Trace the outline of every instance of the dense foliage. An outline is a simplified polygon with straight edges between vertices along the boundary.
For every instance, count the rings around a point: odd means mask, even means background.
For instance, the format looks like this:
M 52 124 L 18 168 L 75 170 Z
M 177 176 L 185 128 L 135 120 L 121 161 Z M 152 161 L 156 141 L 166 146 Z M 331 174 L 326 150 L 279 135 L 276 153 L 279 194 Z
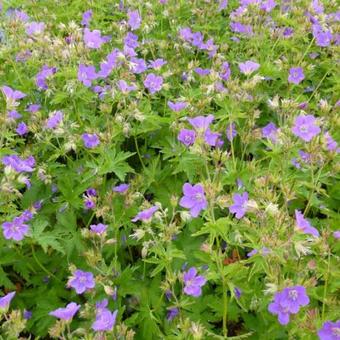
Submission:
M 0 332 L 4 339 L 105 339 L 340 339 L 340 310 L 339 149 L 336 140 L 340 137 L 339 28 L 340 13 L 335 0 L 167 0 L 134 1 L 86 0 L 12 0 L 2 3 L 0 14 L 0 300 Z

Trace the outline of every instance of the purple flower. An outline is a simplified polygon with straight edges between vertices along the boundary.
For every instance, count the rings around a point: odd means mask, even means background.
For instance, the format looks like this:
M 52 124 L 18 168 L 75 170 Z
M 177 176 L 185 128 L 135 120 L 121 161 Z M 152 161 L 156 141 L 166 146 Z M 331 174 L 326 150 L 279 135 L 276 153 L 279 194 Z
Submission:
M 267 138 L 272 141 L 271 142 L 275 143 L 277 141 L 277 137 L 278 129 L 274 123 L 270 122 L 270 123 L 263 127 L 262 130 L 262 136 L 265 138 Z
M 196 138 L 196 134 L 194 130 L 185 129 L 181 129 L 179 133 L 177 139 L 183 144 L 187 146 L 194 144 Z
M 118 310 L 115 311 L 111 313 L 108 309 L 104 308 L 98 308 L 96 314 L 96 318 L 95 322 L 91 326 L 94 331 L 102 332 L 105 331 L 111 331 L 113 328 L 116 322 L 116 318 L 117 316 Z
M 8 156 L 4 156 L 1 161 L 6 166 L 10 167 L 15 171 L 19 173 L 24 172 L 34 172 L 35 160 L 33 156 L 29 156 L 28 158 L 24 159 L 23 159 L 16 155 L 10 155 Z
M 290 314 L 297 314 L 301 306 L 305 306 L 309 304 L 309 297 L 307 296 L 305 287 L 301 286 L 295 286 L 284 288 L 281 292 L 277 292 L 274 297 L 274 300 L 268 307 L 269 312 L 273 314 L 278 315 L 278 320 L 280 324 L 285 325 L 289 323 Z
M 95 283 L 93 274 L 90 272 L 85 272 L 81 270 L 77 269 L 72 274 L 68 281 L 67 286 L 68 287 L 74 288 L 77 294 L 81 294 L 88 290 L 89 290 L 95 287 Z
M 316 41 L 316 45 L 322 47 L 326 47 L 330 45 L 333 38 L 332 34 L 329 30 L 325 31 L 324 32 L 323 28 L 317 23 L 312 26 L 313 35 Z
M 267 0 L 263 1 L 260 7 L 260 9 L 266 11 L 268 13 L 272 11 L 276 6 L 276 2 L 273 0 Z
M 62 320 L 68 321 L 72 320 L 72 319 L 77 312 L 80 308 L 81 306 L 73 302 L 71 302 L 64 308 L 59 308 L 53 311 L 49 312 L 49 315 L 54 316 Z
M 312 235 L 316 237 L 319 237 L 319 233 L 317 229 L 311 226 L 310 222 L 304 218 L 303 214 L 300 211 L 296 210 L 295 209 L 296 226 L 297 228 L 303 232 L 303 233 Z
M 124 39 L 124 46 L 129 47 L 133 49 L 137 48 L 139 45 L 138 40 L 138 36 L 134 34 L 131 32 L 127 32 L 127 33 Z
M 117 84 L 118 88 L 122 91 L 120 92 L 126 93 L 130 93 L 128 92 L 133 91 L 137 89 L 136 85 L 132 84 L 133 85 L 128 85 L 126 81 L 124 80 L 119 80 Z
M 221 72 L 219 74 L 222 80 L 226 81 L 230 78 L 231 72 L 230 67 L 228 62 L 223 62 L 222 66 L 221 67 Z
M 24 122 L 20 122 L 17 127 L 16 130 L 17 134 L 21 136 L 26 135 L 28 131 L 28 127 L 27 126 Z
M 244 62 L 239 64 L 239 68 L 242 74 L 248 75 L 252 73 L 257 70 L 260 66 L 261 65 L 257 63 L 249 60 L 249 61 Z
M 219 5 L 218 10 L 220 11 L 224 10 L 227 6 L 228 4 L 228 0 L 219 0 Z
M 101 47 L 103 43 L 107 42 L 109 39 L 109 37 L 102 37 L 101 34 L 100 30 L 95 30 L 91 31 L 87 28 L 85 28 L 84 31 L 84 40 L 85 46 L 91 49 L 97 49 Z
M 237 215 L 235 215 L 237 219 L 241 219 L 246 213 L 248 209 L 247 207 L 248 201 L 248 194 L 249 193 L 245 192 L 242 194 L 233 194 L 233 200 L 234 204 L 230 206 L 229 205 L 229 209 L 230 213 L 234 213 Z
M 156 69 L 156 70 L 161 68 L 164 65 L 168 63 L 161 58 L 158 59 L 154 60 L 155 61 L 150 61 L 149 64 L 149 68 Z
M 91 232 L 96 234 L 98 235 L 102 235 L 105 231 L 106 233 L 107 227 L 107 225 L 100 223 L 99 224 L 95 225 L 97 224 L 90 225 Z
M 16 110 L 10 110 L 12 111 L 8 111 L 7 114 L 8 119 L 12 120 L 16 120 L 22 117 L 21 113 L 20 115 Z
M 130 71 L 136 74 L 140 74 L 147 70 L 147 66 L 145 60 L 140 58 L 136 58 L 134 57 L 130 59 Z M 158 81 L 161 80 L 161 86 L 163 82 L 163 81 L 162 77 L 158 76 L 156 76 L 153 74 L 151 74 L 155 77 L 157 77 Z M 147 87 L 145 84 L 145 80 L 143 84 Z M 149 79 L 152 80 L 153 76 Z M 148 74 L 147 78 L 149 76 Z
M 47 129 L 54 129 L 61 123 L 63 119 L 63 115 L 62 111 L 55 111 L 50 117 L 47 121 L 45 125 Z
M 297 117 L 296 117 L 292 131 L 295 136 L 299 137 L 305 141 L 308 142 L 312 140 L 312 138 L 319 134 L 321 130 L 319 126 L 316 123 L 316 118 L 312 115 L 301 115 Z
M 12 239 L 16 241 L 20 241 L 27 235 L 29 228 L 29 226 L 25 224 L 25 222 L 24 217 L 20 216 L 14 218 L 13 221 L 9 222 L 5 222 L 2 224 L 3 234 L 6 240 Z
M 131 220 L 132 222 L 143 221 L 145 222 L 151 220 L 151 219 L 153 215 L 159 208 L 156 204 L 148 209 L 144 210 L 140 212 Z
M 37 104 L 31 104 L 27 107 L 26 111 L 31 113 L 35 113 L 39 111 L 41 107 L 41 105 Z
M 4 310 L 6 311 L 9 307 L 11 300 L 12 300 L 16 293 L 14 290 L 13 292 L 11 292 L 2 297 L 0 297 L 0 311 Z
M 253 35 L 252 25 L 245 25 L 239 22 L 231 22 L 230 25 L 231 31 L 235 33 L 239 33 L 244 35 L 249 36 Z
M 305 78 L 303 70 L 301 67 L 292 67 L 294 68 L 290 68 L 289 72 L 288 81 L 290 83 L 298 84 L 304 80 Z
M 190 209 L 190 213 L 192 217 L 197 217 L 200 213 L 203 210 L 207 208 L 208 204 L 205 195 L 204 189 L 202 185 L 200 184 L 192 185 L 188 183 L 185 183 L 182 188 L 184 196 L 181 199 L 179 203 L 180 206 L 185 208 Z
M 234 293 L 237 299 L 239 299 L 240 298 L 242 294 L 242 290 L 240 288 L 236 287 L 234 289 Z
M 129 189 L 130 185 L 128 184 L 123 183 L 119 185 L 112 188 L 114 189 L 111 189 L 115 192 L 122 193 L 124 193 Z
M 197 74 L 201 76 L 205 76 L 209 75 L 211 71 L 209 70 L 211 69 L 204 69 L 200 67 L 195 68 L 194 70 Z
M 88 10 L 83 13 L 82 18 L 81 25 L 86 26 L 84 27 L 88 27 L 89 25 L 89 23 L 92 17 L 93 12 L 91 11 L 93 10 Z
M 338 320 L 335 322 L 327 321 L 323 324 L 322 328 L 318 331 L 318 335 L 320 340 L 339 340 L 340 338 L 340 320 Z
M 140 27 L 141 23 L 141 18 L 139 14 L 138 10 L 133 10 L 135 11 L 128 11 L 128 24 L 132 30 L 136 30 Z
M 153 94 L 161 90 L 163 83 L 163 78 L 152 73 L 151 73 L 147 75 L 144 81 L 144 86 L 148 89 L 151 94 Z
M 187 272 L 184 272 L 183 279 L 185 285 L 184 289 L 184 293 L 191 296 L 198 297 L 200 296 L 202 292 L 201 287 L 206 284 L 206 280 L 203 276 L 197 275 L 197 271 L 195 267 L 191 267 Z
M 54 67 L 49 67 L 46 65 L 44 65 L 36 77 L 36 84 L 39 89 L 46 90 L 48 89 L 48 87 L 46 83 L 46 79 L 52 75 L 55 74 L 57 69 Z
M 186 108 L 188 104 L 187 102 L 182 102 L 180 101 L 175 103 L 170 101 L 168 101 L 167 104 L 170 109 L 175 112 L 179 112 Z
M 167 318 L 168 321 L 172 321 L 179 313 L 179 309 L 175 307 L 170 308 L 168 309 Z
M 25 96 L 27 95 L 22 92 L 17 90 L 13 90 L 11 87 L 7 86 L 2 86 L 1 88 L 6 98 L 6 101 L 12 103 L 10 104 L 14 104 L 17 100 L 23 99 L 21 98 L 27 97 Z
M 32 318 L 32 312 L 30 311 L 25 309 L 23 312 L 23 318 L 26 320 L 28 320 Z
M 340 239 L 340 230 L 336 230 L 338 231 L 334 231 L 333 234 L 334 238 L 339 239 Z
M 83 65 L 85 64 L 80 64 L 78 70 L 78 80 L 82 82 L 86 87 L 90 87 L 92 84 L 92 80 L 94 80 L 98 78 L 98 76 L 96 72 L 95 67 L 91 65 L 89 66 Z
M 192 118 L 188 118 L 188 122 L 197 130 L 203 132 L 207 130 L 214 119 L 214 117 L 213 115 L 209 115 L 205 117 L 203 116 L 199 116 Z
M 83 142 L 85 147 L 90 149 L 94 148 L 100 144 L 100 141 L 97 135 L 96 134 L 92 134 L 84 133 L 82 136 Z
M 237 134 L 236 127 L 234 123 L 230 124 L 229 124 L 226 129 L 226 133 L 227 139 L 231 142 Z
M 45 23 L 41 22 L 32 22 L 26 25 L 26 34 L 30 36 L 39 35 L 43 33 L 45 29 Z
M 329 133 L 330 132 L 326 132 L 324 135 L 324 137 L 326 141 L 326 147 L 328 151 L 335 151 L 339 152 L 337 147 L 337 143 L 332 137 Z

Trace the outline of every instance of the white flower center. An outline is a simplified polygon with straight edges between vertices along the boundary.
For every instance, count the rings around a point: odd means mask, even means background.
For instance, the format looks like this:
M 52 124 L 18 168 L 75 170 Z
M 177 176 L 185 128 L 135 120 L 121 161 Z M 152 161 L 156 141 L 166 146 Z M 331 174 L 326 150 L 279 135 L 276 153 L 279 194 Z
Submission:
M 340 337 L 340 328 L 339 327 L 336 327 L 332 328 L 332 334 L 336 336 L 336 337 Z
M 297 300 L 298 294 L 296 290 L 292 290 L 289 292 L 289 296 L 293 301 Z

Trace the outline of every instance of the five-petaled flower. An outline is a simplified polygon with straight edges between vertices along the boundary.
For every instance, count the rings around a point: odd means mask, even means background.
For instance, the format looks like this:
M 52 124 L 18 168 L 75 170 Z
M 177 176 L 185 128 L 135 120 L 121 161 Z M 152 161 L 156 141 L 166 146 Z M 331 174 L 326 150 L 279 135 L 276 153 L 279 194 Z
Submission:
M 320 340 L 339 340 L 340 338 L 340 319 L 336 321 L 337 322 L 327 321 L 325 322 L 320 330 L 319 330 L 317 334 L 318 334 Z
M 88 290 L 89 290 L 95 287 L 95 282 L 93 274 L 91 272 L 87 272 L 77 269 L 72 274 L 68 281 L 67 286 L 68 287 L 74 288 L 77 294 L 81 294 Z
M 305 77 L 303 71 L 304 70 L 300 67 L 294 67 L 290 69 L 288 78 L 288 82 L 291 83 L 298 84 L 303 81 Z
M 82 307 L 74 302 L 70 302 L 65 308 L 59 308 L 53 311 L 49 312 L 49 315 L 54 316 L 62 320 L 68 321 L 72 320 L 72 319 L 79 309 Z
M 184 289 L 184 293 L 191 296 L 198 297 L 202 294 L 202 286 L 205 285 L 206 281 L 205 277 L 201 276 L 202 275 L 197 275 L 197 271 L 195 267 L 191 267 L 187 272 L 184 272 L 183 276 L 183 280 L 185 285 L 183 291 Z
M 293 128 L 292 126 L 292 131 L 294 135 L 302 139 L 307 142 L 311 141 L 315 136 L 319 134 L 321 130 L 319 126 L 318 126 L 316 122 L 316 118 L 312 115 L 299 115 L 295 120 Z
M 108 308 L 107 310 L 108 301 L 109 300 L 105 299 L 96 304 L 96 318 L 94 322 L 91 327 L 95 331 L 101 332 L 106 331 L 111 331 L 113 328 L 116 322 L 116 318 L 118 313 L 118 309 L 113 312 L 111 312 Z
M 151 73 L 147 75 L 144 81 L 144 85 L 148 90 L 151 94 L 153 94 L 161 90 L 163 83 L 163 78 L 152 73 Z
M 100 141 L 97 135 L 96 134 L 92 134 L 84 133 L 82 136 L 83 142 L 85 147 L 90 149 L 94 148 L 100 144 Z
M 155 205 L 151 207 L 138 213 L 131 221 L 133 222 L 142 221 L 146 222 L 150 221 L 153 215 L 159 208 L 157 205 Z
M 300 211 L 296 210 L 295 209 L 296 226 L 299 230 L 306 234 L 308 234 L 312 235 L 316 237 L 319 237 L 319 233 L 317 229 L 311 226 L 310 222 L 304 218 L 303 214 Z
M 248 194 L 249 193 L 245 192 L 242 194 L 233 194 L 233 198 L 234 204 L 230 206 L 229 205 L 229 210 L 231 213 L 235 213 L 237 215 L 235 215 L 237 219 L 241 219 L 246 213 L 248 209 Z
M 192 217 L 197 217 L 200 213 L 203 210 L 207 208 L 208 204 L 205 195 L 204 189 L 202 185 L 200 184 L 192 185 L 186 182 L 183 186 L 183 193 L 184 195 L 179 202 L 180 206 L 185 208 L 190 209 L 190 213 Z

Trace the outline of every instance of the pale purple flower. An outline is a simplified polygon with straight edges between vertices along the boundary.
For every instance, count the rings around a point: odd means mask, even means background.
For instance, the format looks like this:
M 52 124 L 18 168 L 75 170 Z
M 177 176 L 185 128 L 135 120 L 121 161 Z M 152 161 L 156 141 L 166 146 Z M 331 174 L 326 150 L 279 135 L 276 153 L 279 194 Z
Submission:
M 153 94 L 161 90 L 163 83 L 163 78 L 152 73 L 151 73 L 147 75 L 144 81 L 144 86 L 148 89 L 151 94 Z
M 100 332 L 107 331 L 111 331 L 113 328 L 116 322 L 116 318 L 117 316 L 118 310 L 111 312 L 107 309 L 105 305 L 103 306 L 98 306 L 96 313 L 96 319 L 94 323 L 92 324 L 91 328 L 95 331 Z
M 25 309 L 23 312 L 23 318 L 26 320 L 28 320 L 32 318 L 32 312 L 30 311 Z
M 14 15 L 15 19 L 20 21 L 25 22 L 29 21 L 30 17 L 25 12 L 21 10 L 15 9 L 13 12 L 13 17 Z
M 16 293 L 14 290 L 13 292 L 11 292 L 2 297 L 0 297 L 0 311 L 4 310 L 6 311 L 8 309 L 12 299 L 13 299 Z
M 301 160 L 305 163 L 310 163 L 311 159 L 311 154 L 303 151 L 304 150 L 298 150 L 298 154 L 299 154 Z
M 12 120 L 16 120 L 21 118 L 23 116 L 20 114 L 15 110 L 10 110 L 12 111 L 8 111 L 7 114 L 8 119 Z
M 243 63 L 239 63 L 239 68 L 242 74 L 248 75 L 256 71 L 260 66 L 261 65 L 257 63 L 249 60 Z
M 305 78 L 303 70 L 301 67 L 292 67 L 294 68 L 290 68 L 289 72 L 288 81 L 290 83 L 298 84 L 304 80 Z
M 266 0 L 264 1 L 263 1 L 260 7 L 261 10 L 263 10 L 268 13 L 272 11 L 276 6 L 277 5 L 275 1 L 273 0 Z
M 228 0 L 219 0 L 219 5 L 218 10 L 221 11 L 225 9 L 226 9 L 226 8 L 228 4 Z
M 213 115 L 212 115 L 205 116 L 199 116 L 192 118 L 188 118 L 188 121 L 196 130 L 201 131 L 203 132 L 207 130 L 214 119 L 214 117 Z
M 85 28 L 84 31 L 84 40 L 85 46 L 91 49 L 97 49 L 101 47 L 103 43 L 107 42 L 109 39 L 109 37 L 105 36 L 101 36 L 101 31 L 99 30 L 95 30 L 91 31 L 87 28 Z
M 326 47 L 330 45 L 333 38 L 333 37 L 332 33 L 328 30 L 324 31 L 322 27 L 317 23 L 315 24 L 313 24 L 312 28 L 314 39 L 315 37 L 316 45 L 322 47 Z
M 337 143 L 332 137 L 329 133 L 330 132 L 326 132 L 324 135 L 324 136 L 326 143 L 326 147 L 328 151 L 335 151 L 339 152 L 338 150 Z
M 248 201 L 248 194 L 249 193 L 245 192 L 242 194 L 233 194 L 233 200 L 234 204 L 230 206 L 229 205 L 229 209 L 230 213 L 235 213 L 236 215 L 234 216 L 238 219 L 241 219 L 246 213 L 248 209 L 247 207 Z
M 152 220 L 151 219 L 153 215 L 159 208 L 157 205 L 155 205 L 151 207 L 138 213 L 131 221 L 133 222 L 142 221 L 146 222 L 150 220 Z
M 186 108 L 188 104 L 187 102 L 181 102 L 183 101 L 175 102 L 168 101 L 167 104 L 170 109 L 175 112 L 179 112 Z
M 134 34 L 131 32 L 127 32 L 127 33 L 124 39 L 124 46 L 129 47 L 133 49 L 137 48 L 139 45 L 138 40 L 138 36 Z
M 185 208 L 190 209 L 190 213 L 192 217 L 197 217 L 200 213 L 201 211 L 206 209 L 208 205 L 208 203 L 206 199 L 204 189 L 202 185 L 200 184 L 192 185 L 189 183 L 185 183 L 182 188 L 184 196 L 181 199 L 179 203 L 180 206 Z
M 211 71 L 209 70 L 211 69 L 204 69 L 200 67 L 198 67 L 194 69 L 195 73 L 196 73 L 201 76 L 205 76 L 209 75 Z
M 184 285 L 185 283 L 184 289 L 184 293 L 191 296 L 198 297 L 202 294 L 202 290 L 201 287 L 205 285 L 206 281 L 205 277 L 201 276 L 202 275 L 197 275 L 197 271 L 195 267 L 191 267 L 187 272 L 184 272 L 183 277 Z
M 92 81 L 98 78 L 95 67 L 91 65 L 89 66 L 83 65 L 85 64 L 80 64 L 78 70 L 78 80 L 82 82 L 86 87 L 90 87 L 92 85 Z
M 95 134 L 84 133 L 82 136 L 83 142 L 85 147 L 90 149 L 94 148 L 100 144 L 100 141 L 97 135 Z
M 46 81 L 46 79 L 56 73 L 57 70 L 56 67 L 49 67 L 46 65 L 44 65 L 40 71 L 36 76 L 36 84 L 38 88 L 43 90 L 47 90 L 48 88 Z
M 282 33 L 284 38 L 288 38 L 292 36 L 294 32 L 294 29 L 290 27 L 284 27 L 286 28 L 282 31 L 284 32 Z
M 221 70 L 219 74 L 222 80 L 226 81 L 229 80 L 231 73 L 230 67 L 228 62 L 223 62 L 221 68 Z
M 299 137 L 305 141 L 308 142 L 312 140 L 312 138 L 319 134 L 321 130 L 319 126 L 318 126 L 316 122 L 316 118 L 312 115 L 301 115 L 297 117 L 296 117 L 292 131 L 295 136 Z
M 140 74 L 146 71 L 147 69 L 147 65 L 144 59 L 134 57 L 130 59 L 130 65 L 129 65 L 131 72 L 133 72 L 135 74 Z M 155 88 L 162 85 L 163 81 L 162 77 L 161 76 L 157 76 L 153 74 L 149 74 L 147 77 L 147 78 L 151 75 L 153 76 L 151 77 L 150 78 L 150 85 L 152 85 L 153 81 L 155 82 L 154 87 L 155 85 Z M 145 84 L 146 79 L 143 84 L 147 87 Z
M 179 133 L 177 139 L 183 144 L 187 146 L 194 144 L 196 138 L 196 134 L 194 130 L 185 129 L 181 129 Z
M 159 69 L 163 66 L 167 64 L 167 63 L 164 59 L 160 58 L 157 59 L 149 62 L 149 68 L 158 70 Z
M 19 173 L 24 172 L 34 172 L 35 160 L 33 156 L 29 156 L 28 158 L 24 159 L 23 159 L 16 155 L 10 155 L 8 156 L 4 156 L 1 160 L 4 165 L 10 167 L 15 171 Z
M 93 274 L 90 272 L 85 272 L 81 270 L 77 269 L 72 274 L 68 281 L 67 286 L 68 287 L 74 288 L 77 294 L 81 294 L 95 287 L 95 282 Z
M 64 308 L 59 308 L 53 311 L 49 312 L 49 315 L 54 316 L 62 320 L 68 321 L 72 320 L 72 319 L 77 312 L 80 308 L 81 306 L 73 302 L 71 302 Z
M 39 104 L 31 104 L 27 107 L 26 111 L 31 113 L 35 113 L 39 111 L 41 107 L 41 105 Z
M 20 241 L 27 235 L 29 230 L 29 226 L 25 223 L 24 218 L 21 216 L 13 218 L 13 221 L 9 222 L 5 222 L 2 224 L 3 234 L 6 240 L 12 239 L 16 241 Z
M 325 322 L 322 327 L 317 333 L 320 340 L 339 340 L 340 338 L 340 319 L 335 322 L 329 321 L 327 321 Z
M 172 321 L 179 313 L 179 309 L 175 307 L 171 308 L 168 309 L 167 318 L 168 321 Z
M 221 141 L 223 145 L 223 142 L 218 138 L 222 135 L 220 133 L 214 132 L 213 132 L 209 129 L 207 129 L 204 136 L 205 140 L 206 143 L 211 146 L 219 146 L 221 145 Z
M 275 143 L 277 141 L 277 137 L 278 129 L 274 123 L 272 122 L 270 122 L 270 123 L 263 127 L 262 130 L 262 135 L 264 138 L 268 138 L 271 142 Z
M 296 210 L 295 209 L 296 226 L 299 230 L 306 234 L 308 234 L 312 235 L 316 237 L 319 237 L 319 233 L 317 229 L 311 226 L 310 222 L 304 218 L 303 214 L 300 211 Z
M 130 93 L 128 92 L 133 91 L 137 89 L 136 85 L 134 84 L 130 85 L 129 86 L 125 80 L 119 80 L 117 83 L 118 88 L 119 88 L 122 93 Z
M 98 224 L 96 224 L 90 225 L 90 229 L 92 233 L 94 233 L 98 235 L 102 235 L 107 229 L 107 225 L 100 223 Z
M 139 13 L 138 10 L 133 10 L 135 11 L 129 11 L 128 14 L 128 24 L 132 30 L 136 30 L 140 27 L 141 23 L 141 18 Z
M 227 138 L 229 141 L 230 143 L 234 138 L 234 136 L 235 138 L 237 134 L 236 127 L 236 126 L 233 122 L 232 124 L 229 124 L 226 129 L 226 134 Z
M 309 304 L 309 299 L 306 293 L 306 289 L 302 286 L 294 286 L 292 287 L 285 288 L 281 291 L 276 293 L 274 297 L 274 300 L 268 307 L 269 312 L 273 314 L 278 315 L 278 320 L 280 324 L 285 325 L 289 323 L 290 314 L 297 314 L 301 306 L 305 306 Z
M 19 100 L 27 96 L 26 95 L 26 94 L 20 91 L 12 89 L 11 87 L 7 86 L 2 86 L 1 88 L 6 98 L 6 101 L 11 103 L 15 103 L 17 99 L 18 100 Z
M 340 230 L 335 231 L 333 233 L 333 237 L 337 239 L 340 239 Z
M 245 25 L 239 22 L 231 22 L 230 25 L 231 31 L 235 33 L 239 33 L 244 35 L 249 36 L 253 35 L 253 30 L 251 25 Z
M 17 125 L 16 131 L 18 135 L 22 136 L 28 133 L 28 128 L 26 124 L 27 123 L 21 122 Z
M 123 183 L 119 185 L 112 188 L 113 191 L 119 193 L 124 193 L 129 189 L 130 185 L 125 183 Z
M 247 253 L 247 257 L 251 257 L 257 254 L 258 254 L 258 250 L 256 249 L 255 249 L 251 250 L 251 251 Z
M 45 125 L 47 129 L 54 129 L 59 126 L 63 119 L 63 115 L 62 111 L 55 111 L 47 120 Z
M 86 26 L 84 27 L 89 27 L 89 24 L 92 17 L 93 12 L 91 11 L 93 10 L 88 10 L 83 13 L 82 18 L 81 25 Z
M 31 22 L 26 25 L 26 34 L 30 36 L 32 36 L 39 35 L 43 33 L 45 29 L 45 23 L 41 22 Z

